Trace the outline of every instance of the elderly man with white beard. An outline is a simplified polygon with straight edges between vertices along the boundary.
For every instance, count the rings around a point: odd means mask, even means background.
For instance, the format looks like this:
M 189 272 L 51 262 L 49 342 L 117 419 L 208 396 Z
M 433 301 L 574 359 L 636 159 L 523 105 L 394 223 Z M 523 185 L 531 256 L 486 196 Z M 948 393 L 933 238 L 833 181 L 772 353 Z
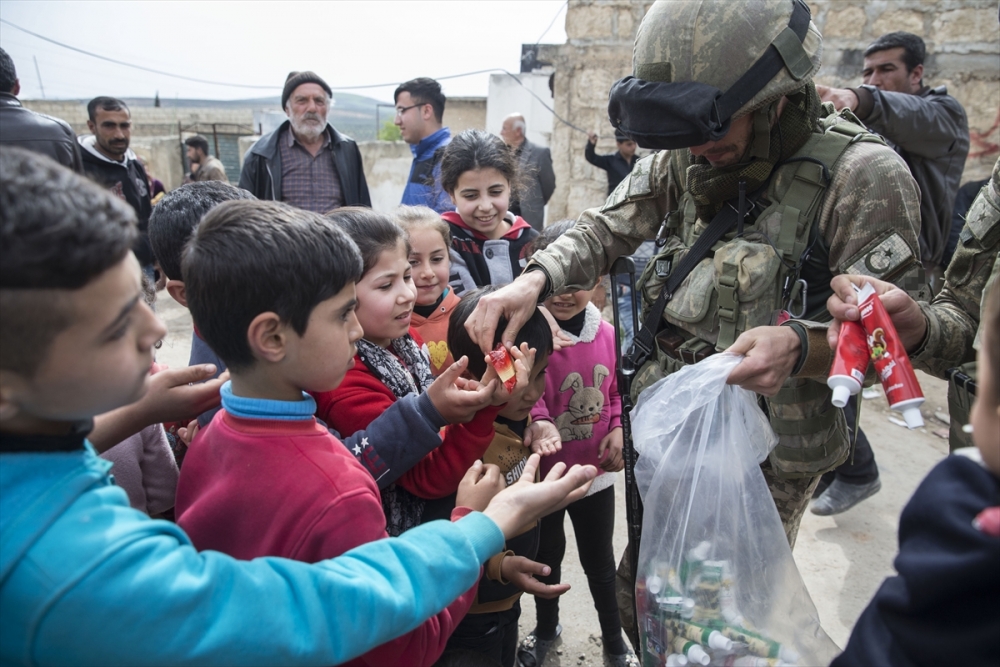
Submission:
M 372 206 L 359 150 L 355 141 L 338 131 L 326 120 L 333 92 L 324 80 L 311 71 L 290 72 L 285 82 L 281 102 L 289 119 L 272 132 L 261 137 L 247 153 L 238 186 L 256 195 L 257 199 L 282 201 L 294 206 L 322 214 L 339 207 L 355 205 Z

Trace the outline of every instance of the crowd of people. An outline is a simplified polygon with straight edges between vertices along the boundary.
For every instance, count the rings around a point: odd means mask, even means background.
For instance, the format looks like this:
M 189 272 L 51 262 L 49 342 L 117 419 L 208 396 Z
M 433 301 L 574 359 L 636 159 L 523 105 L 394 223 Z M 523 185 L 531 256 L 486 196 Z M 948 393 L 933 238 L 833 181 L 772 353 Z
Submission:
M 792 547 L 804 512 L 840 514 L 877 492 L 881 484 L 870 443 L 857 426 L 857 396 L 843 410 L 832 407 L 826 381 L 841 322 L 859 319 L 855 286 L 874 286 L 916 367 L 950 380 L 954 453 L 933 469 L 902 513 L 897 571 L 877 592 L 834 665 L 988 664 L 1000 659 L 996 598 L 1000 591 L 1000 224 L 1000 164 L 961 213 L 954 204 L 969 143 L 964 110 L 945 90 L 923 84 L 924 43 L 909 32 L 883 35 L 865 51 L 861 86 L 841 89 L 815 85 L 823 39 L 801 0 L 759 0 L 751 13 L 725 0 L 659 1 L 648 10 L 636 37 L 633 72 L 610 89 L 609 112 L 618 152 L 598 156 L 596 133 L 588 136 L 585 159 L 608 174 L 608 200 L 575 219 L 545 223 L 544 208 L 556 186 L 550 150 L 527 141 L 524 116 L 507 116 L 499 135 L 477 129 L 453 135 L 442 123 L 446 100 L 438 81 L 418 77 L 395 89 L 396 123 L 414 156 L 398 210 L 374 212 L 357 145 L 327 121 L 333 90 L 311 70 L 289 73 L 280 99 L 288 120 L 249 149 L 236 187 L 202 136 L 185 139 L 191 181 L 164 194 L 130 147 L 131 115 L 124 101 L 101 95 L 87 105 L 89 135 L 78 139 L 67 124 L 21 107 L 14 63 L 0 50 L 0 612 L 2 664 L 319 664 L 541 667 L 560 633 L 559 608 L 569 515 L 610 665 L 638 667 L 642 653 L 631 558 L 614 554 L 615 479 L 627 460 L 621 407 L 659 379 L 723 350 L 743 357 L 728 381 L 755 392 L 780 442 L 760 467 Z M 153 311 L 161 291 L 191 312 L 189 366 L 171 369 L 155 362 L 165 330 Z M 622 255 L 635 257 L 639 280 L 617 292 L 623 325 L 617 330 L 593 303 L 600 279 Z M 535 630 L 518 637 L 522 594 L 535 596 Z M 622 366 L 633 372 L 630 388 L 617 384 Z M 639 330 L 628 327 L 634 308 L 644 313 Z

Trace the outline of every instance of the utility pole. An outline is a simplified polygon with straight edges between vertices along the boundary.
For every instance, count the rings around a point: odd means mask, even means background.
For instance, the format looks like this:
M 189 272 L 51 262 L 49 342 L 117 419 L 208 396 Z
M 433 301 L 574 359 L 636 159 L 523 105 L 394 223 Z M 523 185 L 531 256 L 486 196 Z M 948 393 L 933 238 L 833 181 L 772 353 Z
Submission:
M 39 85 L 41 89 L 41 94 L 43 99 L 47 99 L 44 90 L 44 86 L 42 82 L 42 79 L 36 56 L 33 56 L 33 58 L 37 76 L 39 81 Z

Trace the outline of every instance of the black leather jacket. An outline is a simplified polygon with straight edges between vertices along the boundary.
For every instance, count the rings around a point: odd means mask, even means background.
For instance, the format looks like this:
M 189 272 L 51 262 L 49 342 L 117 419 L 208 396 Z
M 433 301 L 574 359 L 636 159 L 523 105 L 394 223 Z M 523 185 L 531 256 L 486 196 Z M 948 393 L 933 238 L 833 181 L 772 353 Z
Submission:
M 75 133 L 65 121 L 45 115 L 37 113 L 23 107 L 20 102 L 14 95 L 7 93 L 0 93 L 0 144 L 16 146 L 46 155 L 61 164 L 79 173 L 83 173 L 80 149 L 77 142 Z

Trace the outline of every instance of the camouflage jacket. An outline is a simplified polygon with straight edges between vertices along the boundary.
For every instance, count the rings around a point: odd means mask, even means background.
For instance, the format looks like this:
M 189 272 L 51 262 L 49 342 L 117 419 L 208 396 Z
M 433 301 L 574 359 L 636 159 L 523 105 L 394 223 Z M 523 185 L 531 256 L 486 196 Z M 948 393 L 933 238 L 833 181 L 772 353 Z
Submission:
M 954 256 L 945 273 L 945 282 L 941 292 L 929 303 L 921 302 L 920 306 L 927 323 L 927 333 L 918 350 L 911 356 L 914 366 L 943 379 L 947 370 L 975 360 L 979 339 L 981 303 L 987 288 L 1000 274 L 1000 175 L 1000 158 L 994 167 L 991 179 L 982 189 L 970 208 Z
M 817 221 L 830 274 L 859 273 L 882 277 L 887 269 L 916 262 L 920 221 L 919 197 L 914 180 L 902 159 L 885 145 L 858 143 L 850 145 L 830 171 L 830 182 L 823 197 Z M 612 194 L 602 208 L 584 211 L 575 227 L 545 249 L 535 254 L 528 266 L 545 271 L 551 294 L 591 288 L 596 276 L 605 274 L 617 257 L 630 254 L 644 241 L 654 237 L 668 213 L 677 211 L 685 185 L 688 151 L 664 151 L 638 161 L 633 171 Z M 706 227 L 706 222 L 698 220 L 692 229 L 680 228 L 676 234 L 689 240 Z M 763 199 L 774 201 L 774 192 L 782 187 L 781 178 L 772 178 Z M 829 352 L 824 341 L 813 352 L 829 361 Z M 809 285 L 811 293 L 828 292 L 829 285 Z M 817 378 L 829 369 L 808 362 Z M 685 298 L 682 285 L 673 300 Z M 824 336 L 810 337 L 810 341 L 826 340 Z M 758 226 L 766 226 L 769 222 L 758 220 Z

